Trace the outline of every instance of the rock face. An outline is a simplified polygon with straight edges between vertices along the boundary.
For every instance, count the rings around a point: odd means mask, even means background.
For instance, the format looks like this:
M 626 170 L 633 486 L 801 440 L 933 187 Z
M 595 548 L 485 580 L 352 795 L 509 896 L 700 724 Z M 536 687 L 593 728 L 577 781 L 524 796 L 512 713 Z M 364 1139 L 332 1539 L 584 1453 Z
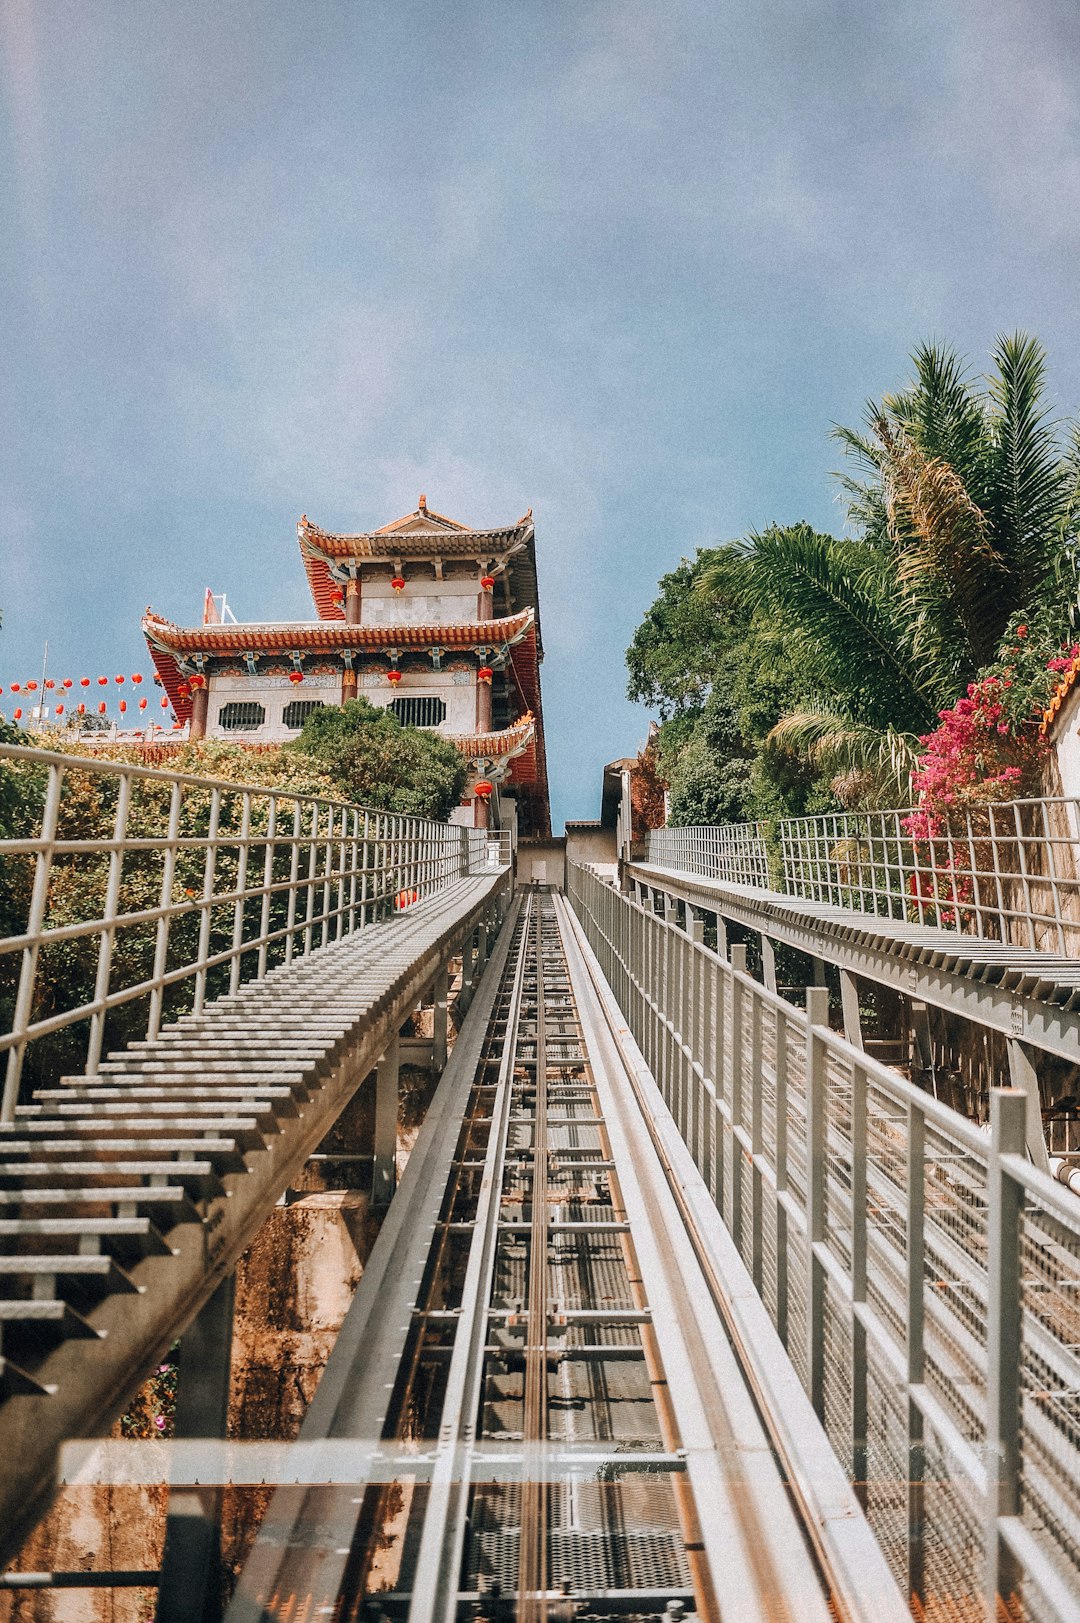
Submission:
M 379 1214 L 370 1208 L 369 1193 L 374 1107 L 372 1078 L 360 1087 L 285 1203 L 274 1210 L 238 1266 L 228 1430 L 231 1439 L 294 1440 L 341 1327 L 379 1227 Z M 165 1487 L 65 1489 L 12 1564 L 18 1571 L 152 1569 L 160 1567 L 167 1500 Z M 75 1589 L 0 1592 L 0 1623 L 151 1623 L 156 1605 L 153 1589 Z M 227 1597 L 251 1545 L 273 1490 L 227 1489 L 222 1504 L 223 1586 Z M 429 1072 L 402 1068 L 397 1163 L 406 1161 L 435 1084 Z

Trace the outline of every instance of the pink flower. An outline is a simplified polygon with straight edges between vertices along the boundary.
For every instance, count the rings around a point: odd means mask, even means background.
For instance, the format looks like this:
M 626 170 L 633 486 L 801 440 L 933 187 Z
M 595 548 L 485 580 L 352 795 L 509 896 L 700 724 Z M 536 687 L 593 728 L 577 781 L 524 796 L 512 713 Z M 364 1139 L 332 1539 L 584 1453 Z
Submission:
M 1027 624 L 1016 627 L 1016 634 L 1018 638 L 1026 638 L 1028 631 Z
M 165 1417 L 159 1414 L 154 1417 L 154 1424 L 157 1430 L 162 1431 L 166 1428 L 167 1423 Z

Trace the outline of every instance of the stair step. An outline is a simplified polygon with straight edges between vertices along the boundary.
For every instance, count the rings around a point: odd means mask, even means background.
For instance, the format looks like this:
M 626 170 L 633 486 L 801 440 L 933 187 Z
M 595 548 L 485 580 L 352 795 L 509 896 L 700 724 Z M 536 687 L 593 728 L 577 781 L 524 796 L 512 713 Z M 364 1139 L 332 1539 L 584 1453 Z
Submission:
M 157 1227 L 146 1217 L 89 1217 L 0 1218 L 0 1246 L 31 1243 L 69 1241 L 76 1249 L 71 1255 L 108 1255 L 130 1265 L 148 1255 L 171 1256 L 172 1250 Z
M 28 1360 L 32 1365 L 65 1339 L 101 1339 L 103 1333 L 94 1329 L 87 1320 L 67 1303 L 61 1300 L 27 1301 L 0 1299 L 0 1347 L 6 1356 L 13 1355 L 21 1364 Z
M 107 1187 L 60 1189 L 0 1189 L 0 1208 L 7 1208 L 109 1205 L 152 1210 L 157 1227 L 170 1228 L 182 1223 L 201 1221 L 200 1215 L 186 1190 L 174 1185 L 149 1188 L 139 1184 L 128 1187 Z M 115 1213 L 119 1217 L 138 1216 L 138 1211 Z M 6 1232 L 0 1220 L 0 1240 Z

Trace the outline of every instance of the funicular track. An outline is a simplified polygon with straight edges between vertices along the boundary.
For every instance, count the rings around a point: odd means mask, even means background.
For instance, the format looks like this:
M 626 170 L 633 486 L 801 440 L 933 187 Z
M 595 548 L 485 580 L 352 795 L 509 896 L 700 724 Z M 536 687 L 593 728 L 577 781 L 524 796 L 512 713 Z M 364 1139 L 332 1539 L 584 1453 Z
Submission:
M 438 1623 L 461 1617 L 530 1623 L 559 1618 L 821 1619 L 855 1614 L 839 1602 L 712 1299 L 682 1210 L 670 1190 L 595 993 L 563 898 L 535 888 L 515 904 L 302 1432 L 301 1442 L 353 1438 L 359 1463 L 348 1487 L 279 1488 L 233 1604 L 231 1620 L 394 1619 Z

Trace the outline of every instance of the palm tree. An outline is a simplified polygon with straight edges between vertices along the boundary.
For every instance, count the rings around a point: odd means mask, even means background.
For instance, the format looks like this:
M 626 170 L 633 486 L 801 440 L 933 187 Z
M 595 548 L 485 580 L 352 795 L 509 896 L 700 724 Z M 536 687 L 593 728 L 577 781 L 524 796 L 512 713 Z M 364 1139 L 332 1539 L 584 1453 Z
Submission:
M 980 389 L 952 349 L 926 344 L 913 355 L 915 378 L 906 390 L 868 404 L 865 431 L 837 428 L 835 434 L 861 475 L 839 474 L 853 535 L 838 540 L 801 525 L 754 534 L 738 548 L 745 599 L 757 612 L 783 619 L 820 701 L 780 720 L 772 738 L 826 770 L 855 776 L 863 794 L 871 783 L 875 798 L 905 793 L 919 738 L 996 653 L 1009 621 L 1018 611 L 1066 630 L 1076 605 L 1077 549 L 1080 532 L 1080 438 L 1074 426 L 1065 441 L 1047 409 L 1044 352 L 1036 339 L 1019 334 L 997 340 L 992 374 Z M 702 590 L 713 591 L 721 583 L 705 570 Z

